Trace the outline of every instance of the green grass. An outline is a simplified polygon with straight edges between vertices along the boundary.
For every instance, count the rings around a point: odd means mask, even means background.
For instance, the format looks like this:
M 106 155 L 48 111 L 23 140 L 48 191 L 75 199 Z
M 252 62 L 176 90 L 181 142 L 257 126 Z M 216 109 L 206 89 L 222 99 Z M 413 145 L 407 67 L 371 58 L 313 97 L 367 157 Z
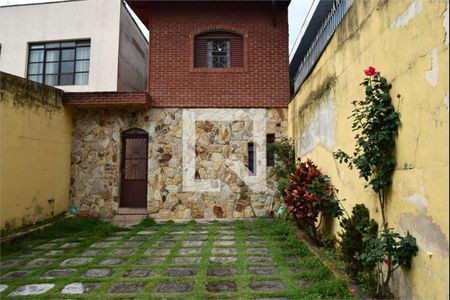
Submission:
M 99 287 L 92 294 L 82 295 L 70 295 L 70 299 L 105 299 L 109 298 L 164 299 L 251 299 L 263 297 L 286 297 L 290 299 L 340 299 L 351 298 L 344 283 L 336 278 L 308 249 L 305 244 L 296 238 L 293 231 L 284 221 L 260 219 L 252 222 L 240 221 L 229 224 L 211 222 L 208 228 L 208 239 L 201 255 L 189 255 L 202 257 L 200 264 L 175 267 L 188 267 L 198 269 L 197 277 L 170 277 L 165 274 L 168 267 L 173 267 L 172 262 L 182 247 L 182 242 L 195 231 L 203 230 L 204 225 L 192 221 L 186 224 L 177 224 L 170 222 L 158 225 L 150 219 L 145 219 L 138 225 L 126 231 L 119 241 L 118 245 L 102 249 L 101 253 L 93 258 L 91 263 L 78 267 L 66 267 L 78 270 L 65 278 L 48 280 L 41 278 L 43 273 L 51 269 L 61 269 L 59 263 L 67 258 L 77 257 L 93 243 L 113 234 L 117 229 L 109 224 L 89 219 L 71 219 L 40 232 L 21 242 L 21 246 L 25 248 L 14 254 L 10 248 L 6 255 L 2 250 L 2 260 L 19 257 L 35 246 L 55 239 L 64 238 L 60 243 L 79 240 L 80 246 L 70 249 L 64 254 L 58 257 L 53 264 L 32 269 L 33 273 L 26 278 L 10 280 L 3 282 L 10 287 L 0 294 L 0 298 L 7 299 L 10 292 L 25 284 L 54 282 L 56 286 L 40 298 L 45 299 L 65 299 L 68 295 L 63 295 L 58 292 L 66 285 L 73 282 L 98 283 Z M 106 257 L 114 257 L 109 253 L 114 249 L 121 248 L 124 242 L 141 230 L 153 230 L 157 232 L 145 240 L 143 246 L 135 247 L 136 252 L 131 255 L 119 256 L 126 260 L 124 264 L 114 267 L 115 271 L 112 277 L 101 279 L 89 279 L 80 277 L 85 270 L 100 267 L 97 263 Z M 259 255 L 248 253 L 245 243 L 251 235 L 258 235 L 263 237 L 270 252 L 267 256 L 271 256 L 280 275 L 253 275 L 248 272 L 248 266 L 263 266 L 263 264 L 247 263 L 246 257 Z M 235 236 L 238 261 L 232 265 L 217 265 L 209 262 L 210 256 L 227 256 L 225 255 L 212 255 L 211 250 L 218 230 L 231 229 Z M 141 259 L 147 248 L 157 248 L 154 243 L 173 231 L 183 231 L 163 264 L 149 267 L 136 265 L 136 260 Z M 157 284 L 163 282 L 181 281 L 194 282 L 193 291 L 181 294 L 157 293 L 152 292 Z M 249 282 L 256 280 L 281 280 L 287 289 L 279 292 L 257 292 L 249 288 Z M 144 282 L 146 285 L 142 294 L 123 294 L 117 295 L 109 294 L 108 290 L 114 285 L 123 282 Z M 237 292 L 229 293 L 213 293 L 206 290 L 204 285 L 214 281 L 234 281 L 237 285 Z M 207 270 L 212 267 L 234 267 L 238 274 L 228 277 L 215 277 L 207 276 Z M 150 268 L 154 270 L 153 275 L 146 278 L 126 278 L 122 275 L 129 269 L 139 268 Z M 0 271 L 2 274 L 15 270 L 24 269 L 23 264 Z M 290 273 L 290 267 L 298 267 L 304 271 L 300 273 Z M 299 280 L 310 282 L 307 287 L 299 287 Z M 53 249 L 45 250 L 35 257 L 42 257 L 46 251 L 57 249 L 60 245 Z M 31 299 L 41 299 L 38 297 L 27 297 Z M 288 262 L 285 257 L 291 258 Z
M 22 239 L 18 239 L 1 247 L 1 256 L 2 258 L 11 254 L 17 255 L 29 251 L 38 243 L 42 241 L 49 241 L 53 239 L 64 238 L 75 239 L 78 237 L 86 237 L 88 241 L 94 241 L 110 235 L 115 231 L 121 230 L 117 227 L 113 226 L 109 223 L 95 219 L 87 218 L 59 218 L 50 226 L 34 232 Z

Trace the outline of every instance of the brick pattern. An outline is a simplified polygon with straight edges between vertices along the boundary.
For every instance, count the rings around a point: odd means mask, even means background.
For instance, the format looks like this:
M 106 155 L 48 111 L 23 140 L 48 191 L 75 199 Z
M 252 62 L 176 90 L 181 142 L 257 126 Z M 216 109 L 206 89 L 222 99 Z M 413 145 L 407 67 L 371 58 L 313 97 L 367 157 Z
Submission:
M 249 2 L 245 3 L 227 2 L 204 3 L 200 4 L 178 3 L 176 5 L 165 2 L 152 2 L 148 11 L 139 15 L 150 13 L 149 23 L 150 33 L 149 74 L 148 90 L 152 98 L 152 107 L 224 107 L 231 108 L 250 107 L 254 108 L 287 107 L 289 96 L 288 24 L 286 4 L 279 4 L 276 13 L 276 27 L 273 26 L 272 6 L 270 2 Z M 193 69 L 193 41 L 195 35 L 209 30 L 227 30 L 244 35 L 244 68 L 224 70 Z
M 92 92 L 78 93 L 65 93 L 63 99 L 63 104 L 71 106 L 117 106 L 124 105 L 143 106 L 150 107 L 151 99 L 149 94 L 145 92 L 138 92 L 140 93 L 132 92 Z

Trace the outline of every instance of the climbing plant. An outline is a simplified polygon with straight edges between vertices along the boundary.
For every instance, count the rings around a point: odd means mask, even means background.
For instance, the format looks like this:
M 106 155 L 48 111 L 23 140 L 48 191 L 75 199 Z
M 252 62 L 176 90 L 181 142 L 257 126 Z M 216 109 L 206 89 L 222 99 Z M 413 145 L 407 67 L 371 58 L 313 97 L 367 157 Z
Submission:
M 354 108 L 350 117 L 353 119 L 352 127 L 352 131 L 356 133 L 355 137 L 356 143 L 353 155 L 349 155 L 340 149 L 332 154 L 339 162 L 348 164 L 350 170 L 354 167 L 358 169 L 360 177 L 364 179 L 372 188 L 377 193 L 382 215 L 383 227 L 387 226 L 385 207 L 386 207 L 386 191 L 392 182 L 392 175 L 396 165 L 396 161 L 394 156 L 395 140 L 400 122 L 399 115 L 395 110 L 390 93 L 391 85 L 374 67 L 370 67 L 364 71 L 367 76 L 361 84 L 365 89 L 365 99 L 360 101 L 357 100 L 353 101 Z
M 391 85 L 374 67 L 370 67 L 364 71 L 366 77 L 361 84 L 365 89 L 365 99 L 360 101 L 353 101 L 354 108 L 350 117 L 353 119 L 352 131 L 356 133 L 355 137 L 356 143 L 353 155 L 348 154 L 340 149 L 332 154 L 339 162 L 348 164 L 350 169 L 356 168 L 359 172 L 359 176 L 367 182 L 377 194 L 381 210 L 383 229 L 379 237 L 374 235 L 375 225 L 368 231 L 358 226 L 347 226 L 341 236 L 360 239 L 363 237 L 355 256 L 356 260 L 352 262 L 356 272 L 360 269 L 370 269 L 376 266 L 376 272 L 378 280 L 377 291 L 377 297 L 386 298 L 390 297 L 389 288 L 389 283 L 394 271 L 401 267 L 410 268 L 412 259 L 418 251 L 415 238 L 408 233 L 404 237 L 388 228 L 388 223 L 386 217 L 386 192 L 392 183 L 392 177 L 396 164 L 394 153 L 395 147 L 395 141 L 400 123 L 399 114 L 395 111 L 390 94 Z M 352 220 L 348 220 L 342 224 L 351 225 Z M 354 233 L 348 231 L 355 229 Z

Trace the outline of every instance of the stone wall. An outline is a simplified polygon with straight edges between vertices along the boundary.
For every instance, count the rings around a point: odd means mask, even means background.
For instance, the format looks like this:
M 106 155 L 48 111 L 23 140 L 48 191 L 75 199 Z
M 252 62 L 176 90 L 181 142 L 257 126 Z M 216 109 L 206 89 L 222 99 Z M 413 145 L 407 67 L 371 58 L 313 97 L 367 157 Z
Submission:
M 110 217 L 118 210 L 120 198 L 120 166 L 121 132 L 131 128 L 141 128 L 149 133 L 148 172 L 148 211 L 150 216 L 157 219 L 188 219 L 245 218 L 264 215 L 270 211 L 276 195 L 276 186 L 270 171 L 270 167 L 265 168 L 265 156 L 258 156 L 257 174 L 266 176 L 266 189 L 252 189 L 251 176 L 239 174 L 232 170 L 232 164 L 239 165 L 247 163 L 247 142 L 255 142 L 257 154 L 265 152 L 265 133 L 274 133 L 278 139 L 286 136 L 287 118 L 285 109 L 263 109 L 259 110 L 245 109 L 154 109 L 135 111 L 125 109 L 79 108 L 74 111 L 73 142 L 71 173 L 71 190 L 72 200 L 79 205 L 82 211 L 98 212 L 101 216 Z M 219 185 L 209 191 L 194 189 L 186 182 L 186 166 L 194 161 L 193 178 L 194 183 L 220 180 Z M 259 131 L 263 130 L 264 142 L 255 139 L 255 123 L 244 116 L 251 116 L 261 112 L 266 126 L 257 125 Z M 191 146 L 196 160 L 183 159 L 183 155 Z M 196 114 L 199 118 L 195 121 L 185 119 L 188 113 Z M 136 118 L 132 123 L 128 122 L 130 114 L 135 114 Z M 192 129 L 194 138 L 189 138 L 190 132 L 187 127 Z M 190 140 L 193 145 L 187 145 Z M 246 183 L 250 179 L 250 185 Z

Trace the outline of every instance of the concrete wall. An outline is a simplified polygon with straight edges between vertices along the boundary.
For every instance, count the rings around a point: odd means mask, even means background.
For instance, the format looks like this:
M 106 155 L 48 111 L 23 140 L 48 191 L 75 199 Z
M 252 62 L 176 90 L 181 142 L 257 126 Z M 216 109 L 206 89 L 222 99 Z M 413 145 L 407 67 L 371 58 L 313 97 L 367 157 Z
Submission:
M 118 81 L 119 28 L 120 22 L 121 0 L 81 0 L 62 2 L 0 7 L 0 42 L 2 46 L 2 52 L 0 62 L 0 70 L 9 73 L 26 78 L 27 73 L 28 43 L 64 40 L 91 39 L 91 44 L 89 85 L 64 86 L 60 87 L 66 91 L 117 91 Z
M 363 203 L 371 210 L 371 215 L 381 223 L 381 218 L 376 197 L 370 188 L 364 189 L 365 182 L 358 177 L 357 170 L 350 170 L 333 159 L 332 152 L 338 148 L 352 154 L 355 141 L 351 126 L 352 100 L 364 98 L 364 92 L 359 84 L 364 78 L 363 69 L 370 65 L 375 66 L 394 85 L 391 94 L 401 119 L 396 152 L 397 165 L 387 207 L 389 226 L 403 233 L 409 230 L 417 239 L 420 251 L 413 261 L 412 271 L 397 270 L 393 283 L 393 289 L 398 297 L 405 299 L 448 299 L 449 231 L 449 104 L 448 100 L 449 86 L 448 14 L 449 6 L 448 1 L 415 0 L 389 1 L 373 1 L 355 1 L 343 22 L 338 29 L 313 71 L 289 106 L 289 135 L 296 140 L 298 153 L 305 157 L 311 158 L 326 171 L 339 191 L 340 198 L 345 199 L 344 205 L 348 212 L 356 203 Z M 335 223 L 334 231 L 339 230 Z M 396 94 L 402 95 L 398 100 Z
M 126 7 L 122 4 L 120 12 L 120 28 L 119 47 L 118 78 L 117 91 L 145 91 L 146 89 L 148 69 L 147 62 L 149 45 L 147 41 L 131 16 Z
M 46 219 L 69 208 L 69 193 L 71 138 L 72 119 L 71 112 L 62 106 L 62 91 L 1 72 L 0 73 L 0 218 L 0 229 L 7 230 Z M 47 201 L 49 197 L 54 198 L 54 206 Z

